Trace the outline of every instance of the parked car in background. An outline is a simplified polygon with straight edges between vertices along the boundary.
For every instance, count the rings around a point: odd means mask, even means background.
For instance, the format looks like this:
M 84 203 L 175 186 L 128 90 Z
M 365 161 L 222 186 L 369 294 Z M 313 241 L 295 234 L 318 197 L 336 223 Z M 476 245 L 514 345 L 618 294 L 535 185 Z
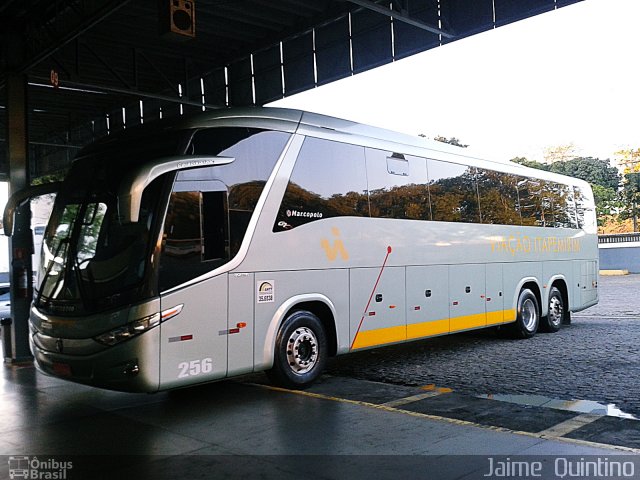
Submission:
M 10 288 L 10 283 L 0 283 L 0 319 L 3 318 L 10 317 L 11 315 Z

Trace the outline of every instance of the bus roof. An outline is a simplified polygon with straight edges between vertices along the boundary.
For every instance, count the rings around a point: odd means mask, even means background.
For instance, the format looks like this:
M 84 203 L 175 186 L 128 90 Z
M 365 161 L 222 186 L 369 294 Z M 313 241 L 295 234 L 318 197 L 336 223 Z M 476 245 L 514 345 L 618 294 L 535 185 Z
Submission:
M 271 107 L 240 107 L 208 111 L 191 116 L 168 119 L 129 129 L 100 140 L 80 152 L 79 157 L 107 148 L 120 139 L 124 140 L 171 131 L 228 126 L 235 126 L 271 129 L 345 141 L 375 148 L 385 149 L 411 155 L 422 156 L 437 152 L 437 157 L 448 161 L 507 171 L 527 176 L 557 181 L 574 185 L 587 185 L 582 180 L 528 167 L 509 161 L 497 161 L 474 154 L 473 149 L 466 149 L 418 136 L 414 136 L 356 122 L 306 111 Z

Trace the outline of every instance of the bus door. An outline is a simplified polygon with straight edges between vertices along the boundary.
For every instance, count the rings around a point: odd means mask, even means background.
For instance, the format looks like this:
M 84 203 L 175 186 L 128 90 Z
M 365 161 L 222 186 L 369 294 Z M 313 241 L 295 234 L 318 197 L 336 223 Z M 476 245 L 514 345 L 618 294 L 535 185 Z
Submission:
M 229 252 L 229 226 L 226 189 L 217 182 L 212 182 L 208 185 L 199 184 L 200 190 L 194 191 L 176 182 L 168 207 L 164 230 L 159 277 L 163 320 L 161 324 L 160 381 L 162 389 L 224 377 L 227 373 L 228 307 L 228 273 L 200 280 L 202 276 L 228 260 Z
M 372 346 L 405 341 L 406 337 L 405 290 L 405 267 L 387 267 L 382 272 L 380 268 L 355 268 L 350 271 L 351 313 L 350 318 L 350 336 L 353 349 L 363 348 Z
M 485 280 L 485 264 L 464 264 L 462 265 L 453 265 L 449 266 L 450 318 L 450 328 L 452 332 L 481 327 L 486 325 L 485 305 L 486 301 Z
M 224 274 L 161 297 L 161 306 L 164 316 L 169 318 L 161 324 L 161 356 L 160 381 L 163 388 L 224 377 L 227 373 L 227 309 L 228 275 Z

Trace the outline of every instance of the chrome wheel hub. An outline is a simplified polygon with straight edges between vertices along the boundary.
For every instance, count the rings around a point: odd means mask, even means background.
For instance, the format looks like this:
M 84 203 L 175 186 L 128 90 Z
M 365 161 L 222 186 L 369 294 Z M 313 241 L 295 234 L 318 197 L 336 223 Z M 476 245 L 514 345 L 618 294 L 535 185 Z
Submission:
M 523 324 L 526 330 L 530 332 L 534 331 L 536 327 L 537 321 L 537 315 L 536 308 L 534 302 L 530 299 L 526 299 L 522 306 L 522 316 Z
M 306 327 L 296 328 L 289 338 L 287 345 L 287 361 L 292 371 L 298 374 L 303 374 L 309 372 L 316 364 L 318 360 L 318 346 L 317 339 L 313 331 Z
M 549 313 L 548 311 L 549 320 L 552 324 L 556 326 L 560 325 L 562 320 L 563 306 L 561 300 L 557 296 L 553 296 L 549 302 Z

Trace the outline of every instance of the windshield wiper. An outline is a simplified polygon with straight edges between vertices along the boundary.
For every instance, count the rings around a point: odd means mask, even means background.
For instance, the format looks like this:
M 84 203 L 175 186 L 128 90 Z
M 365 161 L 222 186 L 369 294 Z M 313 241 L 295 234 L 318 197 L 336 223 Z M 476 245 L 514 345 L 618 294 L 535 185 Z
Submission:
M 80 266 L 83 262 L 79 261 L 77 253 L 77 246 L 74 250 L 73 247 L 69 253 L 73 255 L 74 263 L 72 268 L 74 272 L 76 282 L 79 293 L 80 299 L 82 303 L 84 309 L 87 310 L 87 297 L 85 288 L 87 285 L 92 286 L 92 276 L 90 271 L 87 267 L 87 273 L 89 277 L 89 281 L 85 283 L 82 277 Z M 89 297 L 93 300 L 93 294 Z

